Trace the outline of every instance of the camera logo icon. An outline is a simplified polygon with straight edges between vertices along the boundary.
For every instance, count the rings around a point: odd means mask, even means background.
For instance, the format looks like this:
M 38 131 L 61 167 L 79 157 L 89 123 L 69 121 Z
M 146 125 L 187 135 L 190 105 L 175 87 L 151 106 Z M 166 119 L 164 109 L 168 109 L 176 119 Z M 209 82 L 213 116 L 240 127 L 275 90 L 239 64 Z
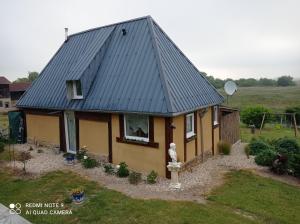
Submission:
M 21 204 L 19 203 L 14 203 L 16 204 L 12 203 L 9 205 L 10 213 L 11 214 L 21 214 Z

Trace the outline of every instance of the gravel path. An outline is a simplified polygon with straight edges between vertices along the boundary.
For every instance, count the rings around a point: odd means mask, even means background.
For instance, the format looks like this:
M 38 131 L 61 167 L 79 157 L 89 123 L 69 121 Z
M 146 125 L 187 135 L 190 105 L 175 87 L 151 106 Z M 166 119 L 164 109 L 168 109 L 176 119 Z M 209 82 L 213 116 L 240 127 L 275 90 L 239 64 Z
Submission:
M 130 185 L 127 178 L 119 178 L 115 176 L 107 175 L 101 167 L 90 169 L 85 169 L 78 163 L 73 166 L 69 166 L 65 164 L 63 159 L 62 154 L 58 155 L 51 150 L 42 147 L 43 153 L 38 153 L 36 148 L 30 153 L 33 157 L 27 164 L 27 171 L 38 175 L 55 170 L 67 170 L 72 171 L 88 179 L 96 181 L 110 189 L 116 190 L 134 198 L 154 199 L 177 200 L 185 200 L 205 203 L 205 196 L 214 188 L 222 184 L 224 174 L 230 170 L 235 169 L 248 169 L 255 170 L 259 173 L 265 171 L 265 168 L 260 167 L 255 164 L 253 157 L 247 158 L 244 152 L 244 143 L 238 143 L 232 147 L 231 155 L 226 156 L 220 155 L 210 158 L 205 162 L 195 166 L 187 171 L 180 173 L 179 179 L 182 184 L 182 189 L 178 191 L 172 191 L 168 188 L 170 181 L 164 178 L 159 178 L 157 183 L 153 185 L 146 184 L 145 181 L 137 185 Z M 29 145 L 15 145 L 16 150 L 29 150 Z M 16 162 L 17 167 L 22 168 L 22 163 Z

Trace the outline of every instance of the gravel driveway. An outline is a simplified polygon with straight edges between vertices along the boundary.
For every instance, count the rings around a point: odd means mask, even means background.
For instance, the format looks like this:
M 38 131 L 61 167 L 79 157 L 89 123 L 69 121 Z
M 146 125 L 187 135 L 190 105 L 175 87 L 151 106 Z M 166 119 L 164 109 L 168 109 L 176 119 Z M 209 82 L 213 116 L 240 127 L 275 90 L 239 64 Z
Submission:
M 96 181 L 110 189 L 116 190 L 124 193 L 129 196 L 136 198 L 153 199 L 180 200 L 184 200 L 195 201 L 203 203 L 205 202 L 205 195 L 215 187 L 221 185 L 223 182 L 224 173 L 232 169 L 253 169 L 258 170 L 262 169 L 254 163 L 253 156 L 249 160 L 244 153 L 244 144 L 240 143 L 233 146 L 231 153 L 231 155 L 226 156 L 220 155 L 210 158 L 205 162 L 198 165 L 187 171 L 180 173 L 179 179 L 182 184 L 182 189 L 178 191 L 170 191 L 168 187 L 170 183 L 168 179 L 163 178 L 159 178 L 158 183 L 153 185 L 150 185 L 143 182 L 137 185 L 130 185 L 127 178 L 120 178 L 106 174 L 101 167 L 90 169 L 84 169 L 79 163 L 72 166 L 65 165 L 62 154 L 58 155 L 51 150 L 44 148 L 38 148 L 43 150 L 43 153 L 37 153 L 37 149 L 32 146 L 34 149 L 30 154 L 34 157 L 27 162 L 27 171 L 38 175 L 55 170 L 70 170 L 88 179 Z M 15 145 L 16 150 L 29 150 L 29 145 L 25 144 L 23 145 Z M 16 162 L 17 167 L 22 168 L 22 163 Z

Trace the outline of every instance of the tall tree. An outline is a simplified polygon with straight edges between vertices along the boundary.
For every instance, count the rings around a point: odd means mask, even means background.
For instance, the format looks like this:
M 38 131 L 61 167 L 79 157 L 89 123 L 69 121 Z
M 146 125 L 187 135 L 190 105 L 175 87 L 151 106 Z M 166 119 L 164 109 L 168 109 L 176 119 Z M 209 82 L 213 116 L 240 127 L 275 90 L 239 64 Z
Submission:
M 34 71 L 32 72 L 28 72 L 28 73 L 27 77 L 19 78 L 18 79 L 13 82 L 15 83 L 29 82 L 33 82 L 36 78 L 37 79 L 39 75 L 39 73 Z

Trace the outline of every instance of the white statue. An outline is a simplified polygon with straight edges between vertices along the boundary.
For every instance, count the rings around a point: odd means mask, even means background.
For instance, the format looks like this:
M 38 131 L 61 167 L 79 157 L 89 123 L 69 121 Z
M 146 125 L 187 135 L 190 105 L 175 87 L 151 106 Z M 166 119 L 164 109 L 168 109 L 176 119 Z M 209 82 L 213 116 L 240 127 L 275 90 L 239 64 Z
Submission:
M 170 146 L 169 150 L 168 151 L 169 155 L 171 158 L 173 163 L 176 163 L 177 162 L 177 158 L 176 147 L 175 143 L 171 143 Z

